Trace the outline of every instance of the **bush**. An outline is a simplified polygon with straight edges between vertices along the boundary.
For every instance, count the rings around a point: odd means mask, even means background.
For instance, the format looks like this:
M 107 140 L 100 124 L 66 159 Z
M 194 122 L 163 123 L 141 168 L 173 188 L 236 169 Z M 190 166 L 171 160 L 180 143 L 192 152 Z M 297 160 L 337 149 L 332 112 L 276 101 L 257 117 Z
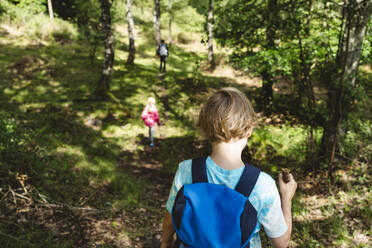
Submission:
M 55 18 L 52 20 L 45 14 L 46 12 L 45 6 L 38 0 L 21 0 L 18 5 L 13 4 L 6 0 L 0 2 L 0 20 L 4 21 L 15 30 L 18 31 L 17 33 L 25 35 L 33 39 L 44 40 L 53 40 L 59 42 L 66 42 L 74 39 L 78 36 L 77 28 L 72 24 L 59 18 Z
M 27 35 L 31 37 L 40 39 L 45 40 L 51 39 L 57 41 L 57 42 L 64 41 L 64 42 L 75 39 L 77 37 L 78 33 L 75 27 L 70 23 L 66 21 L 56 18 L 51 21 L 48 16 L 41 14 L 35 16 L 27 23 L 26 28 Z
M 20 174 L 30 174 L 31 164 L 37 161 L 36 157 L 32 150 L 30 145 L 31 137 L 30 132 L 19 128 L 17 125 L 15 120 L 13 119 L 2 116 L 0 116 L 0 184 L 0 188 L 6 187 L 9 185 L 18 185 L 15 179 L 15 175 Z
M 0 118 L 0 155 L 2 167 L 4 166 L 7 167 L 7 165 L 16 163 L 19 157 L 18 154 L 24 150 L 22 143 L 28 138 L 25 134 L 19 131 L 14 120 L 6 118 Z
M 28 20 L 33 16 L 39 13 L 45 13 L 46 11 L 46 7 L 44 3 L 44 1 L 38 0 L 18 0 L 16 4 L 12 3 L 16 1 L 2 0 L 0 2 L 0 19 L 5 19 L 12 22 L 19 23 L 27 23 Z
M 177 37 L 177 41 L 182 44 L 188 44 L 192 41 L 191 40 L 186 34 L 182 33 L 178 33 Z
M 354 124 L 350 131 L 347 132 L 344 145 L 346 155 L 352 158 L 358 158 L 363 160 L 367 162 L 372 160 L 372 124 L 370 120 L 363 121 L 358 119 Z

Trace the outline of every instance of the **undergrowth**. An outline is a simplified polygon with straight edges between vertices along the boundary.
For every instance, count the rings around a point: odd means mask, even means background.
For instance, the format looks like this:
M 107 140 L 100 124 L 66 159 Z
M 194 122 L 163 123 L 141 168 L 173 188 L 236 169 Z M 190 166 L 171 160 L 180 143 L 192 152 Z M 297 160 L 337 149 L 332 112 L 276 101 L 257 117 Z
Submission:
M 83 40 L 76 39 L 78 30 L 67 22 L 57 19 L 51 24 L 46 16 L 29 15 L 27 20 L 30 26 L 26 33 L 26 25 L 18 25 L 24 39 L 1 29 L 7 35 L 0 37 L 0 71 L 3 80 L 0 86 L 0 100 L 3 108 L 0 114 L 0 201 L 2 209 L 10 216 L 1 215 L 0 235 L 5 247 L 140 247 L 154 247 L 160 234 L 162 216 L 173 173 L 180 161 L 196 156 L 209 154 L 210 146 L 200 139 L 195 130 L 195 119 L 202 103 L 215 89 L 226 86 L 234 86 L 254 97 L 255 89 L 249 85 L 236 84 L 235 78 L 220 78 L 209 76 L 195 65 L 206 59 L 206 54 L 189 52 L 180 44 L 176 43 L 172 48 L 168 63 L 168 73 L 164 76 L 158 75 L 158 61 L 154 54 L 154 44 L 142 35 L 138 40 L 138 57 L 134 66 L 125 66 L 127 37 L 125 29 L 115 26 L 117 47 L 111 92 L 120 100 L 120 105 L 113 101 L 92 98 L 91 92 L 98 81 L 102 60 L 102 48 L 98 48 L 94 62 L 89 56 L 90 46 Z M 288 121 L 274 113 L 274 117 L 263 117 L 261 123 L 254 131 L 244 155 L 245 159 L 276 177 L 281 168 L 290 168 L 299 182 L 299 189 L 293 203 L 294 230 L 291 247 L 366 247 L 370 246 L 371 226 L 371 190 L 368 186 L 371 179 L 371 122 L 362 118 L 350 124 L 344 146 L 344 158 L 339 158 L 334 182 L 330 182 L 323 169 L 309 173 L 306 163 L 306 150 L 308 129 L 296 121 Z M 148 148 L 147 129 L 139 117 L 149 95 L 156 98 L 162 124 L 156 131 L 155 148 Z M 183 44 L 195 40 L 202 35 L 189 36 L 183 25 L 181 15 L 184 10 L 179 8 L 176 13 L 175 35 Z M 138 16 L 142 13 L 144 17 L 143 34 L 151 29 L 151 11 L 138 8 L 133 12 Z M 315 141 L 319 145 L 321 134 L 320 129 L 315 130 Z M 203 18 L 194 10 L 186 10 L 194 16 L 199 21 Z M 16 211 L 16 207 L 31 214 L 23 215 Z M 34 45 L 34 39 L 39 39 L 42 43 Z M 269 242 L 263 237 L 264 248 Z M 20 20 L 13 19 L 15 27 Z M 16 221 L 23 216 L 27 216 L 21 221 Z M 9 18 L 2 23 L 9 24 Z

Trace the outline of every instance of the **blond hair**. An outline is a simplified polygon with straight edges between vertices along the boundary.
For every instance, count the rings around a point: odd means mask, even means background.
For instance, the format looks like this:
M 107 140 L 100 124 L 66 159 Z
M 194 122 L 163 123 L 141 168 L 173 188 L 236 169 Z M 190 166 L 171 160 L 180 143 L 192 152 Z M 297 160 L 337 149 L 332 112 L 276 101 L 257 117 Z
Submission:
M 156 102 L 154 97 L 149 97 L 147 101 L 147 104 L 155 104 Z
M 236 88 L 229 87 L 221 89 L 211 96 L 203 106 L 200 112 L 197 124 L 198 127 L 204 136 L 212 142 L 220 142 L 222 141 L 227 142 L 238 137 L 240 139 L 248 136 L 256 124 L 257 118 L 255 113 L 251 104 L 244 94 Z

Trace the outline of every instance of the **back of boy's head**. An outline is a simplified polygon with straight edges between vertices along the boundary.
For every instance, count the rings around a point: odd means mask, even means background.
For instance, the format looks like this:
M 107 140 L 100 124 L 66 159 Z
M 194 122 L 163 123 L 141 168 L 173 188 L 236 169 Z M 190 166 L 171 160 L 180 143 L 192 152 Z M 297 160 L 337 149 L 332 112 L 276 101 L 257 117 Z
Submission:
M 256 124 L 257 118 L 255 113 L 251 104 L 244 94 L 235 88 L 230 87 L 228 88 L 222 88 L 211 96 L 203 106 L 200 112 L 197 125 L 204 136 L 206 138 L 212 142 L 227 142 L 233 139 L 240 139 L 248 136 Z

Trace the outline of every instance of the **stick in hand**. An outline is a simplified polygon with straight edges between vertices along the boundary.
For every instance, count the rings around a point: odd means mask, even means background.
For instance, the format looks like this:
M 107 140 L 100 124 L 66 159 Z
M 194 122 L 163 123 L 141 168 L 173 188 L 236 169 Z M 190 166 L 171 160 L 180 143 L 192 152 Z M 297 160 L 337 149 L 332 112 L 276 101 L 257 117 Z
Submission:
M 283 168 L 282 170 L 283 180 L 286 184 L 287 183 L 291 180 L 289 178 L 290 170 L 286 168 Z

